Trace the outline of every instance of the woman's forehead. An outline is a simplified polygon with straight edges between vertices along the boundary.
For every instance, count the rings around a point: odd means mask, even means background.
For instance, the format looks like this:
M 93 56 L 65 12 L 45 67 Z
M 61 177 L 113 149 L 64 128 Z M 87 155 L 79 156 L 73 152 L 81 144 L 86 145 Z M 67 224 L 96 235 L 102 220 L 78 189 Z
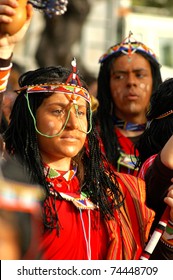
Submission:
M 78 96 L 75 94 L 67 94 L 62 92 L 54 91 L 54 92 L 50 97 L 45 99 L 45 103 L 47 99 L 47 103 L 55 103 L 59 104 L 64 103 L 62 104 L 76 103 L 81 105 L 85 105 L 86 107 L 86 101 L 83 97 L 79 96 Z

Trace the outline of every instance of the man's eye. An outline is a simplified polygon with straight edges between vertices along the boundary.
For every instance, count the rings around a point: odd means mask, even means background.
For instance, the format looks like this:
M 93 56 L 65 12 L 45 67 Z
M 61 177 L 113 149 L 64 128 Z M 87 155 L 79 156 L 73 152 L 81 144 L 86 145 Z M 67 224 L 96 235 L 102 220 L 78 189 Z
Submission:
M 115 78 L 119 80 L 120 80 L 124 79 L 124 75 L 117 75 Z
M 136 77 L 141 78 L 145 77 L 143 76 L 145 75 L 141 73 L 137 73 L 136 76 Z
M 112 78 L 116 80 L 120 80 L 124 79 L 124 75 L 122 74 L 112 74 Z

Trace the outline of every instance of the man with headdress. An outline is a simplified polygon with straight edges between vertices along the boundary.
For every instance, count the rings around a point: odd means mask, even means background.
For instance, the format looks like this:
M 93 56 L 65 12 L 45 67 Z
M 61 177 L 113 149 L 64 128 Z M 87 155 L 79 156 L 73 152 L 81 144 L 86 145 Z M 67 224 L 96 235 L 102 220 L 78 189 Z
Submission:
M 108 159 L 114 166 L 117 171 L 134 174 L 135 158 L 133 157 L 134 153 L 134 144 L 143 132 L 146 124 L 146 113 L 149 106 L 151 96 L 161 81 L 160 65 L 155 55 L 152 50 L 141 42 L 139 42 L 132 37 L 132 33 L 130 32 L 128 37 L 121 42 L 109 48 L 105 54 L 100 59 L 100 69 L 98 77 L 98 87 L 97 98 L 99 102 L 99 106 L 97 114 L 97 121 L 100 132 L 102 148 Z

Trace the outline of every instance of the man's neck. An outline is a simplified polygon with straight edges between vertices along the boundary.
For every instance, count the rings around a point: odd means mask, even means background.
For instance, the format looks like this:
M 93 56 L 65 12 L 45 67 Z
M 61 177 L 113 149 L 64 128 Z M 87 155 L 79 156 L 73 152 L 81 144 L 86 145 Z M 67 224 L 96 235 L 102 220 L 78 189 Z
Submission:
M 133 132 L 143 132 L 145 128 L 146 124 L 144 121 L 144 123 L 136 122 L 130 122 L 122 120 L 115 116 L 115 118 L 113 115 L 113 119 L 115 126 L 124 131 Z M 138 133 L 137 133 L 138 135 L 140 134 Z
M 124 136 L 129 138 L 130 137 L 136 137 L 142 134 L 143 133 L 143 129 L 142 131 L 132 131 L 119 128 L 119 129 L 122 134 L 123 136 L 124 134 Z

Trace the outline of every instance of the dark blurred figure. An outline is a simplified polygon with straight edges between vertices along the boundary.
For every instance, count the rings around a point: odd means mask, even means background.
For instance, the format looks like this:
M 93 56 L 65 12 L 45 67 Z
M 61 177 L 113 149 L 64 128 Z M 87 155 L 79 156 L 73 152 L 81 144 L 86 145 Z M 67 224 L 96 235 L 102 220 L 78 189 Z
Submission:
M 14 90 L 18 89 L 18 80 L 20 76 L 24 71 L 24 67 L 22 66 L 17 62 L 13 61 L 13 67 L 12 67 L 10 75 L 9 80 L 6 91 L 2 94 L 2 98 L 1 109 L 2 110 L 1 114 L 1 118 L 0 133 L 3 133 L 6 129 L 8 125 L 9 124 L 11 111 L 15 100 L 17 96 L 16 92 Z
M 0 252 L 0 260 L 22 260 L 39 259 L 38 243 L 42 233 L 41 230 L 41 219 L 42 217 L 41 212 L 40 203 L 43 198 L 43 194 L 41 189 L 38 186 L 29 184 L 29 178 L 27 174 L 25 174 L 19 163 L 11 159 L 3 160 L 1 157 L 0 180 Z
M 38 48 L 36 52 L 36 59 L 39 66 L 42 67 L 51 65 L 53 66 L 57 65 L 61 65 L 67 67 L 69 67 L 71 61 L 73 56 L 72 49 L 73 44 L 80 41 L 81 33 L 84 22 L 85 22 L 90 10 L 90 0 L 69 0 L 67 7 L 67 11 L 63 15 L 57 16 L 55 15 L 51 17 L 44 15 L 45 23 L 45 27 L 41 36 L 41 39 L 39 43 Z M 78 66 L 81 70 L 82 74 L 85 78 L 85 72 L 87 72 L 84 67 L 80 62 L 77 56 Z

